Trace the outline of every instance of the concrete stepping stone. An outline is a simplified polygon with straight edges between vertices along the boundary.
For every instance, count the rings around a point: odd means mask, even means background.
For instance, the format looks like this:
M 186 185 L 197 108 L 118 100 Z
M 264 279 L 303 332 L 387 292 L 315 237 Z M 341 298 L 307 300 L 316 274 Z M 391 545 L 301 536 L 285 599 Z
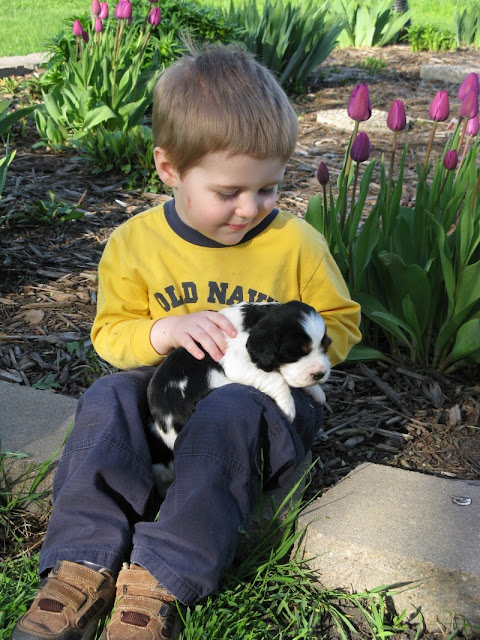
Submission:
M 435 64 L 431 64 L 427 65 L 421 65 L 420 70 L 420 76 L 422 80 L 432 82 L 452 83 L 461 84 L 468 74 L 473 72 L 480 74 L 480 66 L 476 67 L 468 67 L 463 65 Z
M 337 485 L 327 491 L 307 508 L 300 518 L 299 526 L 306 531 L 300 547 L 302 555 L 327 589 L 343 588 L 355 592 L 370 590 L 378 586 L 408 583 L 393 598 L 397 612 L 407 611 L 413 617 L 420 608 L 428 630 L 436 630 L 440 623 L 451 625 L 454 616 L 463 617 L 473 624 L 480 624 L 480 483 L 435 477 L 391 467 L 367 463 L 353 470 Z

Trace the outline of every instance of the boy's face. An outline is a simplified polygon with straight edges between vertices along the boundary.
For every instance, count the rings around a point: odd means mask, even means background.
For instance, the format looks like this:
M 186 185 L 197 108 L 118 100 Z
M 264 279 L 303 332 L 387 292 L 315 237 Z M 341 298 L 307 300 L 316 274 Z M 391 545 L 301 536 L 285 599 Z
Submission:
M 229 156 L 224 152 L 211 153 L 203 157 L 199 164 L 180 177 L 166 159 L 162 149 L 155 148 L 155 163 L 161 179 L 174 190 L 177 213 L 184 223 L 211 239 L 225 245 L 234 245 L 240 242 L 245 234 L 261 222 L 272 210 L 276 203 L 278 183 L 282 181 L 286 164 L 278 158 L 260 160 L 244 155 Z

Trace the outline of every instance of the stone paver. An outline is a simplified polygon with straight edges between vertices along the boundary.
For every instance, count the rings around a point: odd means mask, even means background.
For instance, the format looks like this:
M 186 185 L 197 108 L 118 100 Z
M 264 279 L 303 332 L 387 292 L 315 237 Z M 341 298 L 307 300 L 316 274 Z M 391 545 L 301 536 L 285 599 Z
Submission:
M 72 423 L 77 402 L 74 398 L 69 397 L 43 390 L 38 390 L 0 380 L 0 439 L 3 451 L 23 452 L 28 453 L 33 461 L 42 462 L 49 458 L 56 449 L 61 446 L 69 427 Z
M 0 58 L 0 77 L 6 77 L 12 75 L 22 75 L 28 73 L 37 68 L 45 61 L 47 54 L 43 53 L 32 53 L 22 56 L 18 56 L 4 57 Z
M 480 65 L 476 67 L 468 67 L 460 65 L 452 65 L 433 64 L 429 65 L 422 65 L 420 68 L 420 76 L 422 80 L 432 82 L 451 83 L 461 84 L 468 74 L 473 72 L 480 74 Z
M 420 607 L 428 629 L 436 629 L 438 620 L 450 625 L 453 613 L 480 625 L 480 483 L 440 478 L 380 465 L 363 464 L 313 503 L 302 515 L 298 525 L 306 530 L 300 549 L 311 568 L 318 572 L 321 583 L 327 588 L 344 588 L 358 592 L 383 585 L 409 583 L 393 598 L 398 612 L 405 610 L 410 614 Z

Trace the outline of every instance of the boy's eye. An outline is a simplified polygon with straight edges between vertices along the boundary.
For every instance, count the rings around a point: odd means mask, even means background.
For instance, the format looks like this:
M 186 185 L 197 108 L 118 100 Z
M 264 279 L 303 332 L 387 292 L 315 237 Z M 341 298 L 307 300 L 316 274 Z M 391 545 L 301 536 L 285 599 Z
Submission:
M 220 192 L 216 192 L 217 197 L 222 200 L 228 201 L 233 199 L 237 197 L 240 191 L 230 193 Z M 258 190 L 260 195 L 266 196 L 273 195 L 275 191 L 276 187 L 272 187 L 266 188 Z

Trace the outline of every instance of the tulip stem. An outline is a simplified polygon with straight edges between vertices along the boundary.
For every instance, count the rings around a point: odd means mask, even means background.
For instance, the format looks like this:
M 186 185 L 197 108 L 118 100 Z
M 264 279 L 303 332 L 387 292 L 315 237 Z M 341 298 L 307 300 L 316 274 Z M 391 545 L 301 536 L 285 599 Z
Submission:
M 426 180 L 428 163 L 433 143 L 435 134 L 437 128 L 438 122 L 434 121 L 433 127 L 430 136 L 427 148 L 426 156 L 425 158 L 423 170 L 423 178 Z
M 468 121 L 466 120 L 465 120 L 458 146 L 458 150 L 460 150 L 462 146 L 465 134 Z
M 387 192 L 386 197 L 386 212 L 387 226 L 389 226 L 390 212 L 390 205 L 391 195 L 393 180 L 393 176 L 394 164 L 396 152 L 398 131 L 394 131 L 391 159 L 390 164 L 388 184 Z
M 348 182 L 351 163 L 351 156 L 348 152 L 344 171 L 343 194 L 343 200 L 341 209 L 340 222 L 340 227 L 342 231 L 345 225 L 346 214 L 347 206 L 347 198 Z M 350 148 L 357 134 L 359 126 L 359 121 L 355 121 L 354 129 L 352 133 L 349 146 Z
M 463 151 L 460 162 L 457 169 L 456 173 L 456 177 L 457 177 L 463 164 L 469 145 L 470 140 L 469 140 L 468 136 L 464 146 Z
M 327 207 L 327 198 L 326 185 L 322 185 L 323 193 L 323 198 L 324 214 L 323 218 L 324 222 L 323 234 L 327 241 L 328 243 L 328 227 L 327 212 L 328 214 Z
M 473 213 L 476 202 L 478 198 L 478 194 L 480 189 L 480 173 L 479 171 L 477 178 L 474 190 L 472 196 L 470 206 L 471 212 Z
M 359 167 L 360 163 L 356 161 L 355 165 L 354 178 L 351 201 L 350 216 L 353 218 L 356 191 L 358 179 L 359 171 Z

